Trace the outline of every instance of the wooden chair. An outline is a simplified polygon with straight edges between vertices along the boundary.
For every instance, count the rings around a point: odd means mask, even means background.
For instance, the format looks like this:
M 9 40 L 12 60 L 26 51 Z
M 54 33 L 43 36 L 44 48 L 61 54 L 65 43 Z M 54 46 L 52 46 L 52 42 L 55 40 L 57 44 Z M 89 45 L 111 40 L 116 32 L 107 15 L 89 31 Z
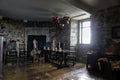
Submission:
M 38 50 L 39 57 L 38 61 L 39 59 L 40 64 L 44 64 L 45 62 L 45 57 L 44 52 L 43 54 L 40 50 L 39 52 Z
M 33 61 L 34 63 L 38 62 L 39 58 L 38 60 L 38 55 L 36 54 L 38 54 L 36 49 L 33 49 L 31 52 L 31 56 L 33 57 Z

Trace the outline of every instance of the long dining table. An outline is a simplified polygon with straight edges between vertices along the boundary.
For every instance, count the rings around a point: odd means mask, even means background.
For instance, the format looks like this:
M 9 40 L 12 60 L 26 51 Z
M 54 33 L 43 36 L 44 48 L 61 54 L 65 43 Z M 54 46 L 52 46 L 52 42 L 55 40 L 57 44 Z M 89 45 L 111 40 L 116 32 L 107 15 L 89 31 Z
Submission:
M 72 54 L 71 53 L 75 54 L 75 51 L 67 50 L 56 51 L 50 50 L 43 50 L 43 52 L 45 55 L 45 62 L 53 63 L 57 65 L 57 67 L 64 67 L 68 66 L 67 63 L 68 59 L 68 55 Z

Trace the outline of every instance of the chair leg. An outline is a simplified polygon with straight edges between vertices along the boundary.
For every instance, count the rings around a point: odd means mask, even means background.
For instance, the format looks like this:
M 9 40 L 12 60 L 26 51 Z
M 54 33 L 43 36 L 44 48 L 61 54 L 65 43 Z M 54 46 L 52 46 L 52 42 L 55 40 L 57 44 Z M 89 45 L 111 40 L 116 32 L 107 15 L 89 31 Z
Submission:
M 40 64 L 44 64 L 45 62 L 44 58 L 40 58 L 40 60 L 39 58 Z
M 38 58 L 34 57 L 34 63 L 38 62 Z

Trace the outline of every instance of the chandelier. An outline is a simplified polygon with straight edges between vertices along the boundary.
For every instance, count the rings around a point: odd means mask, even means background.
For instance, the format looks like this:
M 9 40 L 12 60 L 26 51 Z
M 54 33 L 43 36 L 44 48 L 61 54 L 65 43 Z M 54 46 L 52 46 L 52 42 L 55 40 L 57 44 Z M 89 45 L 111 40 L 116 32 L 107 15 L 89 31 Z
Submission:
M 70 17 L 66 16 L 65 16 L 61 18 L 57 17 L 59 16 L 56 16 L 52 17 L 52 22 L 57 25 L 62 26 L 64 27 L 65 25 L 70 24 L 70 19 L 71 21 Z

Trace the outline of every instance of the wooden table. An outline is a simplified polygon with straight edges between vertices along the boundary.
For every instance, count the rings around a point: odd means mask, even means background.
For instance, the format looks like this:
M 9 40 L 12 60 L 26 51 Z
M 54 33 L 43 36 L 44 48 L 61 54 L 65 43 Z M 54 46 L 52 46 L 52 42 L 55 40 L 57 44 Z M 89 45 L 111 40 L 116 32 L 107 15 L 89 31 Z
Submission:
M 62 67 L 68 66 L 67 63 L 68 60 L 67 57 L 70 53 L 75 53 L 75 51 L 65 50 L 59 51 L 47 50 L 43 50 L 43 51 L 45 54 L 45 61 L 48 62 L 53 63 L 57 65 L 57 67 L 61 68 Z

